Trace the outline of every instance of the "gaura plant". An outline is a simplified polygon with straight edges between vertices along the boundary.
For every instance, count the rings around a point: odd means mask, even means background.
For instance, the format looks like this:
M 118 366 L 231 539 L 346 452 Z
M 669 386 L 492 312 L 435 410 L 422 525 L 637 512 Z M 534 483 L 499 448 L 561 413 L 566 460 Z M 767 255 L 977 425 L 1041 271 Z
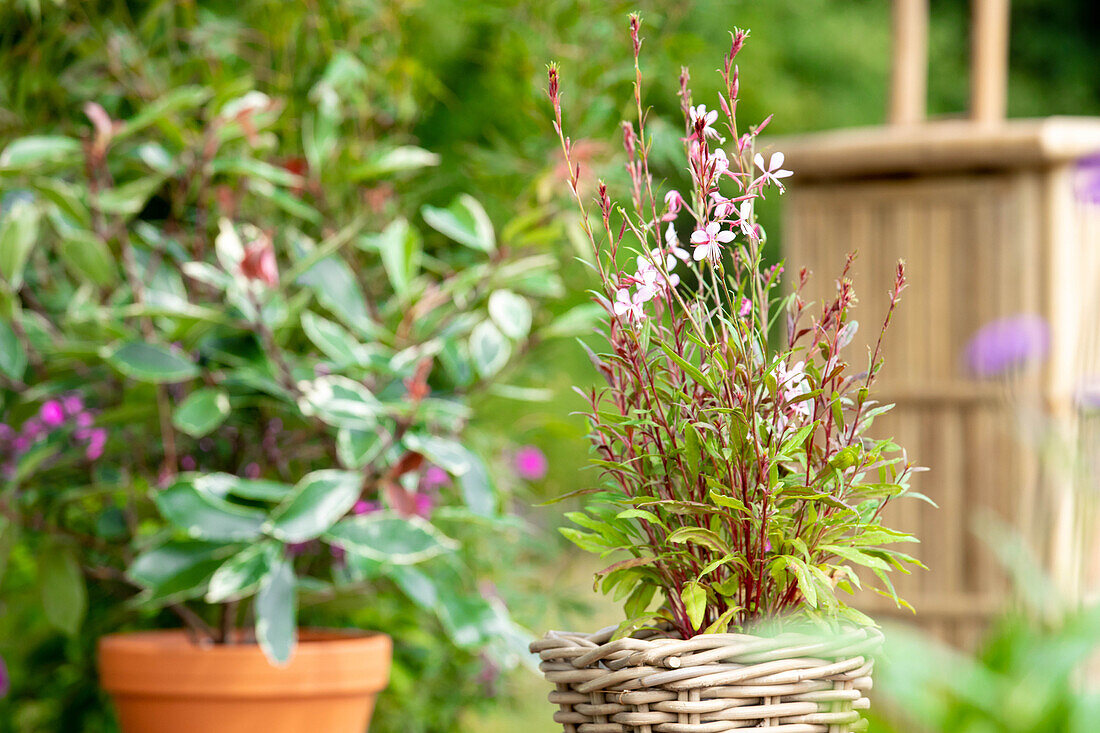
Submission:
M 916 539 L 882 525 L 882 511 L 893 499 L 912 494 L 907 483 L 914 470 L 897 444 L 868 437 L 873 419 L 891 408 L 872 400 L 872 388 L 882 365 L 882 339 L 905 284 L 904 264 L 898 262 L 889 310 L 864 370 L 850 368 L 845 350 L 856 330 L 850 256 L 838 280 L 835 298 L 816 308 L 802 299 L 809 273 L 800 270 L 789 293 L 779 286 L 785 265 L 765 263 L 766 234 L 756 218 L 756 204 L 770 192 L 783 193 L 784 155 L 756 153 L 757 137 L 769 121 L 742 130 L 736 119 L 739 81 L 735 59 L 748 34 L 736 29 L 721 71 L 724 88 L 715 111 L 693 101 L 686 69 L 680 76 L 680 105 L 684 116 L 683 147 L 692 190 L 685 196 L 674 190 L 660 195 L 649 167 L 650 138 L 643 101 L 638 18 L 631 16 L 636 123 L 622 123 L 630 205 L 617 204 L 600 180 L 592 219 L 582 193 L 573 142 L 563 131 L 558 68 L 550 66 L 548 91 L 570 176 L 569 185 L 594 251 L 593 267 L 602 286 L 593 296 L 605 313 L 606 349 L 589 355 L 605 384 L 580 392 L 588 405 L 592 462 L 601 472 L 602 485 L 574 493 L 591 495 L 586 510 L 566 515 L 579 527 L 560 531 L 581 548 L 603 556 L 628 555 L 596 574 L 597 585 L 626 603 L 619 634 L 662 623 L 683 636 L 745 628 L 762 621 L 797 615 L 823 621 L 873 622 L 838 598 L 837 589 L 853 593 L 864 584 L 856 568 L 870 571 L 884 593 L 901 604 L 887 573 L 921 563 L 890 545 Z
M 524 640 L 500 603 L 483 597 L 459 539 L 515 527 L 484 458 L 467 439 L 471 396 L 500 387 L 509 397 L 523 391 L 500 384 L 535 334 L 532 304 L 554 293 L 553 259 L 529 247 L 545 218 L 532 211 L 499 234 L 477 200 L 461 195 L 447 208 L 422 206 L 418 220 L 402 217 L 391 181 L 438 162 L 430 152 L 410 146 L 382 147 L 358 163 L 343 191 L 366 199 L 365 214 L 340 224 L 319 182 L 320 172 L 347 166 L 335 121 L 321 141 L 313 128 L 305 130 L 306 161 L 285 162 L 271 127 L 281 105 L 257 91 L 232 100 L 213 100 L 204 88 L 180 88 L 127 120 L 112 119 L 98 103 L 86 106 L 90 129 L 84 139 L 55 135 L 16 138 L 0 152 L 3 204 L 0 224 L 0 554 L 6 555 L 18 532 L 34 556 L 42 609 L 55 627 L 77 633 L 86 605 L 85 576 L 110 585 L 145 609 L 171 609 L 198 640 L 258 642 L 271 660 L 283 663 L 293 651 L 298 604 L 363 595 L 380 586 L 398 588 L 441 623 L 458 646 L 523 648 Z

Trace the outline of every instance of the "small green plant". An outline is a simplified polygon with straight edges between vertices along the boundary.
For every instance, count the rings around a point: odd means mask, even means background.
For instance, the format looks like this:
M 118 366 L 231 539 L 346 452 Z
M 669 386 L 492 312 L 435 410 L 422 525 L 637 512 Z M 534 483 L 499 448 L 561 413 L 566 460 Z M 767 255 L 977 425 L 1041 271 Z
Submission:
M 403 217 L 389 181 L 438 163 L 437 156 L 414 146 L 378 147 L 355 170 L 364 213 L 344 222 L 330 208 L 318 175 L 347 163 L 337 138 L 305 130 L 305 159 L 281 160 L 273 154 L 287 144 L 271 132 L 282 105 L 258 91 L 219 101 L 203 88 L 183 86 L 121 121 L 93 102 L 84 108 L 91 127 L 84 138 L 42 134 L 14 139 L 0 153 L 0 472 L 0 518 L 5 556 L 18 532 L 33 551 L 44 614 L 57 628 L 76 634 L 86 609 L 86 578 L 131 586 L 137 605 L 174 611 L 194 637 L 224 643 L 257 641 L 273 662 L 284 663 L 293 651 L 298 604 L 362 595 L 381 582 L 391 583 L 438 620 L 457 645 L 509 654 L 525 642 L 500 603 L 484 596 L 464 559 L 458 538 L 515 528 L 485 458 L 467 438 L 471 397 L 492 388 L 514 397 L 523 391 L 500 384 L 535 336 L 535 305 L 554 293 L 554 260 L 530 247 L 545 222 L 539 212 L 527 212 L 499 234 L 477 200 L 464 194 L 446 208 L 422 206 L 418 221 Z M 430 571 L 411 567 L 437 557 Z
M 567 515 L 578 527 L 561 531 L 580 548 L 603 555 L 628 555 L 596 574 L 601 589 L 626 602 L 621 633 L 662 622 L 683 636 L 736 629 L 799 612 L 821 620 L 871 621 L 837 598 L 837 589 L 853 592 L 863 584 L 855 568 L 868 569 L 899 604 L 887 572 L 920 562 L 889 546 L 915 538 L 881 525 L 882 510 L 891 500 L 907 494 L 911 467 L 896 444 L 868 437 L 873 419 L 890 408 L 873 402 L 871 389 L 882 365 L 881 334 L 864 370 L 851 370 L 844 352 L 858 325 L 849 317 L 856 300 L 846 265 L 838 281 L 836 298 L 813 310 L 800 296 L 809 274 L 801 270 L 789 294 L 779 288 L 784 266 L 764 263 L 765 233 L 754 217 L 755 204 L 769 192 L 783 192 L 783 153 L 764 158 L 754 147 L 768 120 L 745 131 L 736 122 L 739 81 L 735 59 L 748 34 L 737 29 L 723 63 L 719 113 L 693 101 L 686 69 L 680 79 L 684 153 L 693 188 L 686 197 L 673 190 L 661 197 L 649 169 L 650 144 L 642 92 L 640 23 L 633 15 L 631 29 L 636 74 L 634 101 L 638 124 L 622 123 L 630 186 L 628 208 L 613 202 L 603 181 L 595 187 L 597 212 L 589 219 L 571 139 L 563 133 L 558 68 L 549 70 L 549 94 L 570 176 L 568 185 L 583 215 L 601 287 L 594 297 L 605 313 L 606 351 L 589 355 L 606 384 L 582 393 L 588 405 L 592 461 L 604 476 L 601 486 L 577 492 L 593 495 L 586 511 Z M 905 286 L 904 265 L 899 262 L 883 333 Z

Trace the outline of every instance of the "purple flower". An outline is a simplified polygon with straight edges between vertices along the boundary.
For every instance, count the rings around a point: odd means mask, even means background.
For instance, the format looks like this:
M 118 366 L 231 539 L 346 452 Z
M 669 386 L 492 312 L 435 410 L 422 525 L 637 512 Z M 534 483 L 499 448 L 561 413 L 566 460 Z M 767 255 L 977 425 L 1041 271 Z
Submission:
M 86 451 L 86 458 L 91 461 L 95 461 L 102 456 L 107 439 L 107 431 L 103 428 L 98 428 L 90 431 Z
M 545 455 L 538 447 L 531 445 L 525 445 L 516 452 L 513 463 L 516 473 L 525 480 L 534 481 L 543 479 L 548 471 L 548 461 Z
M 14 430 L 8 425 L 0 422 L 0 441 L 8 440 L 14 436 Z
M 286 555 L 291 558 L 299 556 L 307 552 L 315 543 L 315 541 L 306 541 L 304 542 L 287 543 L 286 548 Z
M 25 437 L 32 442 L 38 439 L 48 432 L 42 420 L 35 418 L 30 418 L 23 423 L 22 432 Z
M 10 679 L 6 665 L 2 657 L 0 657 L 0 699 L 6 696 L 10 690 Z
M 1079 160 L 1077 168 L 1076 196 L 1079 201 L 1087 203 L 1100 204 L 1100 154 L 1095 154 Z
M 1049 329 L 1043 317 L 1033 314 L 1022 314 L 991 321 L 977 331 L 966 347 L 965 357 L 968 368 L 975 375 L 981 378 L 996 377 L 1022 368 L 1045 357 L 1049 348 Z
M 259 478 L 261 474 L 261 469 L 258 463 L 254 462 L 251 462 L 245 466 L 244 473 L 246 478 L 253 479 Z
M 61 401 L 55 400 L 49 400 L 42 405 L 39 414 L 42 423 L 49 427 L 57 427 L 64 423 L 66 415 Z
M 432 465 L 427 468 L 424 474 L 422 481 L 422 485 L 425 490 L 434 490 L 446 485 L 450 482 L 450 475 L 443 469 L 438 466 Z
M 76 425 L 82 428 L 90 427 L 94 422 L 94 416 L 89 412 L 81 412 L 76 415 L 75 419 Z
M 13 449 L 16 454 L 25 453 L 31 447 L 31 440 L 25 436 L 17 436 L 13 441 Z
M 181 468 L 186 471 L 194 471 L 197 467 L 197 461 L 192 455 L 185 455 L 181 457 L 180 462 Z

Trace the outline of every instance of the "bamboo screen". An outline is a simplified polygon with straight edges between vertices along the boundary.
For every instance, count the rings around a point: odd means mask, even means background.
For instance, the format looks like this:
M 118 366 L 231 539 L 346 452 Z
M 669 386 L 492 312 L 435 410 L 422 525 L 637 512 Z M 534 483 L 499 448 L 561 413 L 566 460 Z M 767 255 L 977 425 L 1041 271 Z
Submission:
M 868 165 L 860 137 L 847 132 L 840 145 L 829 135 L 776 142 L 776 149 L 785 150 L 796 174 L 785 202 L 781 242 L 791 272 L 804 265 L 812 271 L 810 299 L 830 294 L 848 251 L 858 252 L 853 277 L 859 301 L 855 315 L 861 326 L 849 354 L 862 356 L 878 335 L 896 260 L 906 259 L 910 283 L 885 344 L 886 365 L 878 383 L 880 400 L 898 405 L 876 424 L 875 437 L 894 437 L 927 472 L 917 475 L 913 487 L 938 503 L 939 509 L 914 500 L 899 501 L 888 509 L 894 524 L 921 537 L 916 553 L 931 568 L 897 580 L 898 592 L 918 609 L 916 616 L 877 596 L 861 597 L 860 606 L 877 616 L 911 619 L 955 645 L 971 647 L 990 616 L 1006 600 L 1011 584 L 990 546 L 989 517 L 1015 528 L 1037 552 L 1047 570 L 1068 593 L 1080 593 L 1091 578 L 1097 523 L 1089 499 L 1072 487 L 1096 490 L 1096 474 L 1084 482 L 1072 446 L 1094 437 L 1077 418 L 1081 386 L 1100 372 L 1100 213 L 1075 191 L 1075 163 L 1065 155 L 997 156 L 995 145 L 959 126 L 937 152 L 934 141 L 869 136 L 866 147 L 879 154 Z M 975 331 L 996 319 L 1025 313 L 1041 315 L 1050 326 L 1049 354 L 1042 367 L 991 380 L 972 376 L 963 356 Z M 969 165 L 944 149 L 965 149 L 956 131 L 987 146 Z

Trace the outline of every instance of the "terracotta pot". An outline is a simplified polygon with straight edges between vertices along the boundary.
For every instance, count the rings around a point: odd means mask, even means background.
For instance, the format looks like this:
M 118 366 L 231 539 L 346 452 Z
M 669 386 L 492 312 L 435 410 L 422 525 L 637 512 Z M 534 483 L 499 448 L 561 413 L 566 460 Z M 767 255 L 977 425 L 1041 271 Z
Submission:
M 272 667 L 255 644 L 201 646 L 191 643 L 183 631 L 158 631 L 111 635 L 100 640 L 98 661 L 101 685 L 114 700 L 123 733 L 339 733 L 365 733 L 377 694 L 388 685 L 393 643 L 387 635 L 331 631 L 302 631 L 294 655 L 284 668 Z

